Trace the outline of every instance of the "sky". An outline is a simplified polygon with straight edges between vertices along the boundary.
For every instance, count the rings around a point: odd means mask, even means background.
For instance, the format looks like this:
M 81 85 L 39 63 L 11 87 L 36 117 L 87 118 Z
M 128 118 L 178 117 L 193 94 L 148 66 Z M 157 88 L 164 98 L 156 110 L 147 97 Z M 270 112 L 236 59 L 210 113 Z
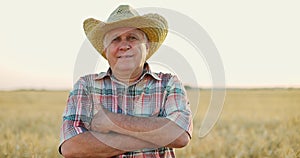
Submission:
M 296 0 L 256 0 L 248 1 L 242 0 L 212 1 L 179 1 L 153 0 L 103 1 L 97 0 L 83 1 L 59 0 L 45 1 L 32 0 L 22 1 L 12 0 L 8 1 L 0 0 L 0 17 L 1 21 L 0 30 L 0 72 L 1 76 L 0 83 L 0 90 L 29 89 L 70 89 L 79 76 L 84 74 L 80 68 L 91 63 L 95 64 L 85 73 L 96 73 L 100 71 L 106 71 L 108 65 L 104 59 L 94 52 L 86 54 L 96 58 L 96 62 L 85 61 L 81 58 L 82 52 L 91 52 L 85 49 L 89 44 L 84 33 L 82 26 L 83 21 L 90 17 L 105 21 L 113 10 L 120 4 L 130 4 L 132 7 L 147 11 L 156 8 L 163 8 L 184 16 L 198 24 L 196 28 L 200 26 L 211 40 L 217 51 L 218 63 L 207 60 L 203 53 L 210 53 L 199 49 L 192 43 L 198 39 L 189 39 L 176 33 L 176 29 L 171 30 L 162 48 L 155 55 L 154 59 L 168 58 L 180 65 L 182 61 L 177 61 L 181 56 L 190 69 L 181 69 L 177 66 L 173 67 L 153 59 L 150 63 L 154 70 L 170 71 L 179 74 L 185 84 L 204 86 L 212 86 L 216 71 L 211 69 L 214 64 L 222 65 L 219 74 L 224 74 L 224 82 L 227 87 L 300 87 L 300 9 L 300 2 Z M 184 25 L 185 21 L 179 18 L 166 19 L 174 24 L 169 26 Z M 166 54 L 173 49 L 178 55 Z M 152 9 L 143 9 L 151 6 Z M 200 41 L 205 37 L 199 37 Z M 191 27 L 187 24 L 186 28 Z M 188 74 L 184 75 L 185 70 Z

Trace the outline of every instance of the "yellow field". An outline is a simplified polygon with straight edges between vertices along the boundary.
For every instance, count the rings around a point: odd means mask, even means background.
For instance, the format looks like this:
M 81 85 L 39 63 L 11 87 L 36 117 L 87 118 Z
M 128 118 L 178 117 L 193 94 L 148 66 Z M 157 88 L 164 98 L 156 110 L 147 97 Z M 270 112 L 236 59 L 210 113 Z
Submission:
M 179 158 L 183 157 L 194 158 L 229 158 L 233 157 L 246 158 L 260 158 L 264 157 L 277 158 L 300 158 L 300 89 L 279 89 L 271 90 L 227 90 L 226 98 L 221 117 L 211 133 L 207 136 L 201 139 L 197 137 L 200 124 L 209 103 L 210 95 L 210 91 L 205 90 L 200 93 L 200 99 L 198 111 L 194 118 L 194 131 L 192 140 L 188 146 L 182 149 L 178 149 L 176 153 Z M 10 92 L 0 92 L 0 157 L 3 158 L 27 157 L 32 158 L 38 157 L 47 158 L 62 157 L 57 153 L 57 148 L 59 141 L 59 131 L 61 120 L 61 115 L 63 111 L 68 94 L 66 91 L 14 91 Z M 196 94 L 192 91 L 188 91 L 190 97 Z

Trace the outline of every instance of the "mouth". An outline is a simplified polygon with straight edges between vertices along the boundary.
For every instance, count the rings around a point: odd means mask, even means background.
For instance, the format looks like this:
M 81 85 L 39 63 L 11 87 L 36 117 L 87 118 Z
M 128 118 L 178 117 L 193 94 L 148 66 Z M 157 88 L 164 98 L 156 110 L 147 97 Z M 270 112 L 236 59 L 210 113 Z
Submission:
M 118 59 L 122 59 L 123 57 L 123 59 L 128 58 L 130 58 L 134 56 L 132 55 L 120 55 L 122 56 L 117 56 Z

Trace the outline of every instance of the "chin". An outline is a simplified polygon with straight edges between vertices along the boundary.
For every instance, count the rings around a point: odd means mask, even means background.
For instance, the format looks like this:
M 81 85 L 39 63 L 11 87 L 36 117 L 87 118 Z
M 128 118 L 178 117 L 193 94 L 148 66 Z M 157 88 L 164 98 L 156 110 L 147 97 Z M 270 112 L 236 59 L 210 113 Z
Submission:
M 136 67 L 136 66 L 129 64 L 123 64 L 125 65 L 121 64 L 123 65 L 118 65 L 117 70 L 122 71 L 132 71 L 137 68 Z

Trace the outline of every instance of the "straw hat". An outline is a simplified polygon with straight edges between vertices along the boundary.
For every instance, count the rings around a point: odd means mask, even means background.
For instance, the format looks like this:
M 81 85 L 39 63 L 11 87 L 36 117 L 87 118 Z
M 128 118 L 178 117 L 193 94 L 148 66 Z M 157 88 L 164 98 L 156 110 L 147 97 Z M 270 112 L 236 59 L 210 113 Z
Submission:
M 168 25 L 166 19 L 160 15 L 156 14 L 147 14 L 140 16 L 137 11 L 132 8 L 128 5 L 121 5 L 113 11 L 106 22 L 105 22 L 91 18 L 84 20 L 84 30 L 87 37 L 91 43 L 102 56 L 106 59 L 104 51 L 103 40 L 106 33 L 114 29 L 122 27 L 132 27 L 137 28 L 143 31 L 147 36 L 149 40 L 150 45 L 148 54 L 146 59 L 150 58 L 157 50 L 161 45 L 165 39 L 167 35 L 168 31 Z

